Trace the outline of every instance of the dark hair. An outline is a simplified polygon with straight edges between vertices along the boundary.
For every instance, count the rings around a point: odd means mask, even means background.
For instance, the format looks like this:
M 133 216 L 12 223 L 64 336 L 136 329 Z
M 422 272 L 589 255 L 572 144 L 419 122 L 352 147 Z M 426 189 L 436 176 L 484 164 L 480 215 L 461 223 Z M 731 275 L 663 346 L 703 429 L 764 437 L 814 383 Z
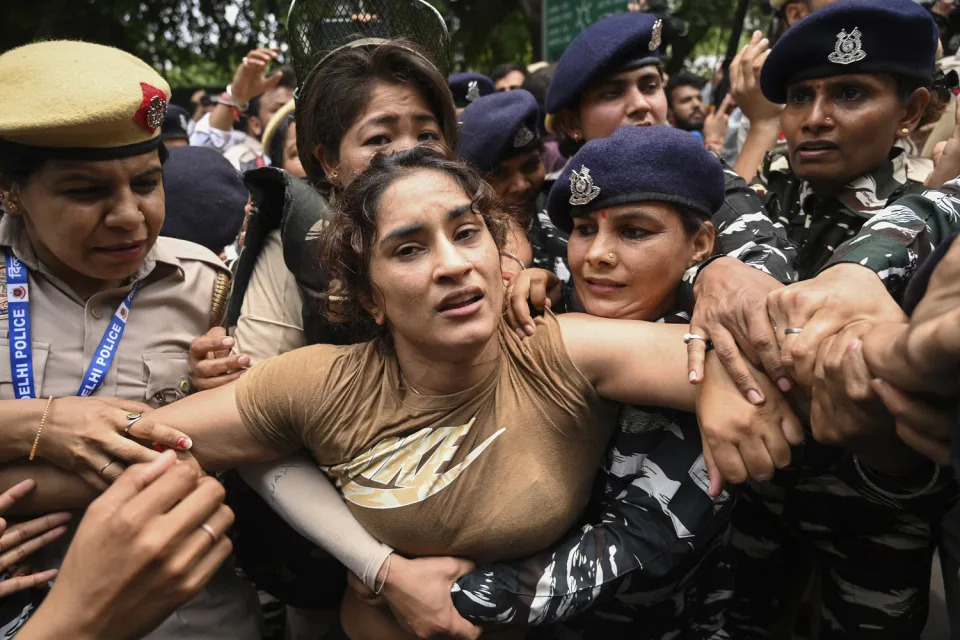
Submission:
M 531 93 L 535 98 L 540 109 L 540 125 L 541 131 L 546 131 L 545 122 L 546 115 L 545 110 L 545 105 L 546 95 L 556 67 L 556 62 L 546 67 L 539 69 L 526 77 L 521 88 Z
M 672 92 L 677 88 L 688 86 L 692 86 L 698 90 L 702 90 L 705 84 L 704 80 L 695 74 L 686 71 L 682 71 L 671 77 L 669 82 L 665 89 L 668 105 L 671 109 L 673 106 Z
M 283 75 L 277 87 L 287 88 L 293 90 L 297 89 L 297 79 L 294 69 L 289 65 L 283 65 L 274 72 L 279 72 Z M 246 117 L 260 117 L 260 106 L 262 94 L 250 99 L 246 113 Z M 268 122 L 262 122 L 264 128 Z
M 294 121 L 293 114 L 287 114 L 277 126 L 274 132 L 268 149 L 264 150 L 269 158 L 272 165 L 279 168 L 283 168 L 284 156 L 284 152 L 286 145 L 286 140 L 290 126 Z
M 694 236 L 702 228 L 704 223 L 711 221 L 711 217 L 707 215 L 701 210 L 685 205 L 671 203 L 667 203 L 674 208 L 681 221 L 684 230 L 687 236 Z
M 891 74 L 896 84 L 896 88 L 898 96 L 903 103 L 909 100 L 917 89 L 924 88 L 929 88 L 929 83 L 918 78 L 904 75 Z
M 343 136 L 364 111 L 374 85 L 379 82 L 398 84 L 411 87 L 420 93 L 439 122 L 445 144 L 451 148 L 457 148 L 457 118 L 447 81 L 427 58 L 418 53 L 416 45 L 399 39 L 373 47 L 345 48 L 338 52 L 308 79 L 296 102 L 296 120 L 297 142 L 302 163 L 308 178 L 316 182 L 323 180 L 323 168 L 316 154 L 318 146 L 335 158 L 339 158 L 339 147 Z
M 9 189 L 16 185 L 23 186 L 32 174 L 41 168 L 46 159 L 38 155 L 18 152 L 15 148 L 0 145 L 0 187 Z
M 377 213 L 382 196 L 395 181 L 418 171 L 433 171 L 442 172 L 457 182 L 470 197 L 472 210 L 483 219 L 498 248 L 503 246 L 509 221 L 502 204 L 492 187 L 473 169 L 459 160 L 452 160 L 440 149 L 427 145 L 419 145 L 411 149 L 393 154 L 377 154 L 366 171 L 358 177 L 336 198 L 329 222 L 322 231 L 319 242 L 322 262 L 329 272 L 330 285 L 324 300 L 324 313 L 331 322 L 345 324 L 367 316 L 360 300 L 373 294 L 369 268 L 373 247 L 377 239 Z
M 524 65 L 516 63 L 503 63 L 494 68 L 490 75 L 491 82 L 495 83 L 510 73 L 516 71 L 521 72 L 526 79 L 527 75 L 527 71 Z

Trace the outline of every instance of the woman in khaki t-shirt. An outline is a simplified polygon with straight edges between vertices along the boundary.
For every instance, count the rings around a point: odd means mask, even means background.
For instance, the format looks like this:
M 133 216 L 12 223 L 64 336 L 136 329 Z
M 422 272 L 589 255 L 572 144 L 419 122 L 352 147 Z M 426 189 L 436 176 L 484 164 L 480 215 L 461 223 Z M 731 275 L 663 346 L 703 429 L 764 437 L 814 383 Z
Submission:
M 505 229 L 494 194 L 474 171 L 425 147 L 392 156 L 380 156 L 345 192 L 339 213 L 324 236 L 325 263 L 332 266 L 338 312 L 348 316 L 360 308 L 386 329 L 382 340 L 344 347 L 317 345 L 277 357 L 231 385 L 197 395 L 155 412 L 155 420 L 183 429 L 193 437 L 193 454 L 210 468 L 275 458 L 304 445 L 337 482 L 358 520 L 400 553 L 462 552 L 484 560 L 517 556 L 552 541 L 571 525 L 586 500 L 614 416 L 610 401 L 694 409 L 694 389 L 687 383 L 683 326 L 609 320 L 573 314 L 543 320 L 545 330 L 522 342 L 503 327 L 504 286 L 500 275 L 498 247 Z M 344 616 L 344 628 L 354 638 L 398 637 L 403 634 L 386 609 L 372 615 Z M 750 410 L 750 405 L 731 387 L 721 398 L 704 399 Z

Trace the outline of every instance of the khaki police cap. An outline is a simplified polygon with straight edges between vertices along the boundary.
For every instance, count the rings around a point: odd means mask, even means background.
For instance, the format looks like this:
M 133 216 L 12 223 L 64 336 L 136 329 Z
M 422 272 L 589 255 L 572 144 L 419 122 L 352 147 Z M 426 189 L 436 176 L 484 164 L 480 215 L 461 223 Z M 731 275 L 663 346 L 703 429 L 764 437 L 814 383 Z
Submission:
M 295 101 L 291 99 L 275 113 L 268 123 L 261 138 L 261 142 L 265 153 L 269 153 L 270 147 L 274 137 L 281 123 L 295 111 Z M 281 158 L 270 158 L 271 162 L 278 167 L 281 165 Z
M 84 159 L 107 159 L 141 154 L 156 148 L 160 145 L 160 131 L 170 94 L 168 83 L 148 65 L 137 57 L 116 48 L 79 41 L 45 41 L 22 46 L 0 56 L 0 149 L 49 157 Z

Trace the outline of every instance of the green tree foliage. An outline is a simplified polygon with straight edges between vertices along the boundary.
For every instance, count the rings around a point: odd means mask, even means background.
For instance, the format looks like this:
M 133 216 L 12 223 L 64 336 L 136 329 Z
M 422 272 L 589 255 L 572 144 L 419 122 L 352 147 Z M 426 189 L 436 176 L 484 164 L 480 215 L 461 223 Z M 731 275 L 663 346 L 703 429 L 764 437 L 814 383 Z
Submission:
M 132 52 L 160 70 L 175 88 L 202 85 L 217 86 L 227 83 L 243 55 L 252 47 L 277 45 L 286 50 L 285 20 L 292 0 L 12 0 L 5 3 L 0 24 L 0 51 L 39 39 L 72 38 L 107 44 Z M 452 34 L 453 68 L 488 71 L 505 61 L 528 63 L 541 59 L 542 0 L 429 0 L 443 14 Z M 690 58 L 707 53 L 724 53 L 736 2 L 729 0 L 672 0 L 673 11 L 690 25 L 686 40 L 674 45 L 667 64 L 669 72 L 681 68 Z M 758 25 L 760 0 L 751 0 L 750 24 Z
M 285 39 L 284 24 L 290 0 L 13 0 L 4 4 L 3 18 L 0 22 L 0 47 L 4 50 L 40 39 L 80 39 L 114 46 L 136 54 L 179 84 L 227 83 L 236 65 L 249 48 L 283 43 Z
M 496 65 L 505 62 L 529 63 L 540 59 L 541 41 L 541 0 L 428 0 L 445 16 L 451 32 L 454 68 L 489 72 Z

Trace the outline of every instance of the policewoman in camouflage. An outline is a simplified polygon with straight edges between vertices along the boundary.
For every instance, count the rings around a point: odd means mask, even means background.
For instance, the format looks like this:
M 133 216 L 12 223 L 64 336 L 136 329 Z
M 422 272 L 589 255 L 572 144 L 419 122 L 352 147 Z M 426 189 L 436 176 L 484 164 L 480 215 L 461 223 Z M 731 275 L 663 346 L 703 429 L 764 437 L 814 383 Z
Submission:
M 507 205 L 517 224 L 518 237 L 505 248 L 502 262 L 505 274 L 512 274 L 531 266 L 560 272 L 561 278 L 566 279 L 568 270 L 565 264 L 565 244 L 557 244 L 553 251 L 542 241 L 536 213 L 546 207 L 546 194 L 543 190 L 545 170 L 542 158 L 543 144 L 539 128 L 540 116 L 539 108 L 533 95 L 523 89 L 506 92 L 500 92 L 479 98 L 462 112 L 458 119 L 460 130 L 459 156 L 481 172 Z
M 876 310 L 884 297 L 895 318 L 903 315 L 884 290 L 899 299 L 918 262 L 957 220 L 951 197 L 906 179 L 903 155 L 894 144 L 914 129 L 928 100 L 937 42 L 937 28 L 925 9 L 908 0 L 881 2 L 842 0 L 795 24 L 775 45 L 761 71 L 761 89 L 768 100 L 785 104 L 780 123 L 787 140 L 787 162 L 773 161 L 766 167 L 762 185 L 768 210 L 784 225 L 799 251 L 797 266 L 801 282 L 772 294 L 768 311 L 798 383 L 812 388 L 811 435 L 795 453 L 792 466 L 767 482 L 752 482 L 742 494 L 734 514 L 733 557 L 737 572 L 736 594 L 729 616 L 734 638 L 767 638 L 788 606 L 799 569 L 816 566 L 822 638 L 917 638 L 926 622 L 930 569 L 938 522 L 950 502 L 951 474 L 919 456 L 893 435 L 893 421 L 872 392 L 862 393 L 831 377 L 830 340 L 850 346 L 851 358 L 861 353 L 846 324 L 855 319 L 883 320 Z M 819 302 L 817 291 L 832 291 L 837 304 Z M 803 298 L 814 309 L 812 317 L 800 311 Z M 746 452 L 742 457 L 748 469 L 755 464 Z M 792 347 L 803 340 L 806 354 Z M 844 309 L 849 300 L 862 308 Z M 859 289 L 872 292 L 869 301 Z M 810 375 L 815 363 L 821 373 Z
M 730 574 L 719 556 L 734 504 L 731 493 L 711 498 L 696 415 L 659 407 L 624 405 L 586 516 L 562 540 L 527 559 L 483 566 L 458 580 L 453 596 L 460 614 L 476 623 L 539 626 L 530 638 L 669 639 L 682 632 L 684 638 L 723 638 L 724 611 L 730 597 Z M 664 126 L 620 128 L 609 137 L 591 141 L 575 154 L 550 194 L 548 210 L 556 226 L 570 233 L 568 252 L 576 295 L 586 312 L 597 317 L 687 323 L 690 316 L 677 306 L 677 294 L 685 270 L 712 253 L 715 231 L 709 217 L 723 204 L 724 179 L 720 161 L 687 132 Z M 651 168 L 646 172 L 633 171 L 636 163 Z M 535 278 L 533 268 L 518 279 Z
M 143 413 L 182 398 L 188 390 L 187 357 L 190 341 L 221 319 L 230 276 L 214 253 L 195 244 L 158 236 L 165 214 L 161 167 L 166 155 L 159 135 L 171 89 L 146 63 L 120 50 L 82 42 L 48 41 L 13 49 L 0 57 L 0 192 L 3 198 L 0 231 L 0 426 L 3 431 L 3 488 L 27 477 L 38 481 L 27 515 L 82 509 L 129 464 L 157 457 L 151 442 L 187 451 L 192 443 L 183 433 L 167 429 L 146 429 L 140 424 Z M 254 638 L 259 635 L 247 585 L 239 583 L 228 566 L 194 599 L 152 633 L 151 638 Z M 44 594 L 39 592 L 3 600 L 2 635 L 13 635 Z M 63 548 L 33 558 L 37 565 L 58 566 Z M 85 79 L 82 91 L 75 84 L 79 76 Z
M 642 126 L 667 124 L 668 107 L 660 66 L 663 22 L 655 16 L 645 13 L 625 13 L 608 17 L 592 25 L 579 34 L 567 48 L 559 61 L 546 97 L 547 128 L 557 135 L 563 152 L 572 156 L 585 142 L 608 136 L 620 126 Z M 723 206 L 715 213 L 712 220 L 717 230 L 715 253 L 730 256 L 749 265 L 778 282 L 789 282 L 793 271 L 794 250 L 781 227 L 766 217 L 756 196 L 733 170 L 725 167 L 725 198 Z M 543 219 L 544 235 L 559 235 L 562 242 L 566 238 Z M 646 171 L 647 167 L 635 164 L 634 171 Z M 551 174 L 546 180 L 551 181 L 557 177 Z

